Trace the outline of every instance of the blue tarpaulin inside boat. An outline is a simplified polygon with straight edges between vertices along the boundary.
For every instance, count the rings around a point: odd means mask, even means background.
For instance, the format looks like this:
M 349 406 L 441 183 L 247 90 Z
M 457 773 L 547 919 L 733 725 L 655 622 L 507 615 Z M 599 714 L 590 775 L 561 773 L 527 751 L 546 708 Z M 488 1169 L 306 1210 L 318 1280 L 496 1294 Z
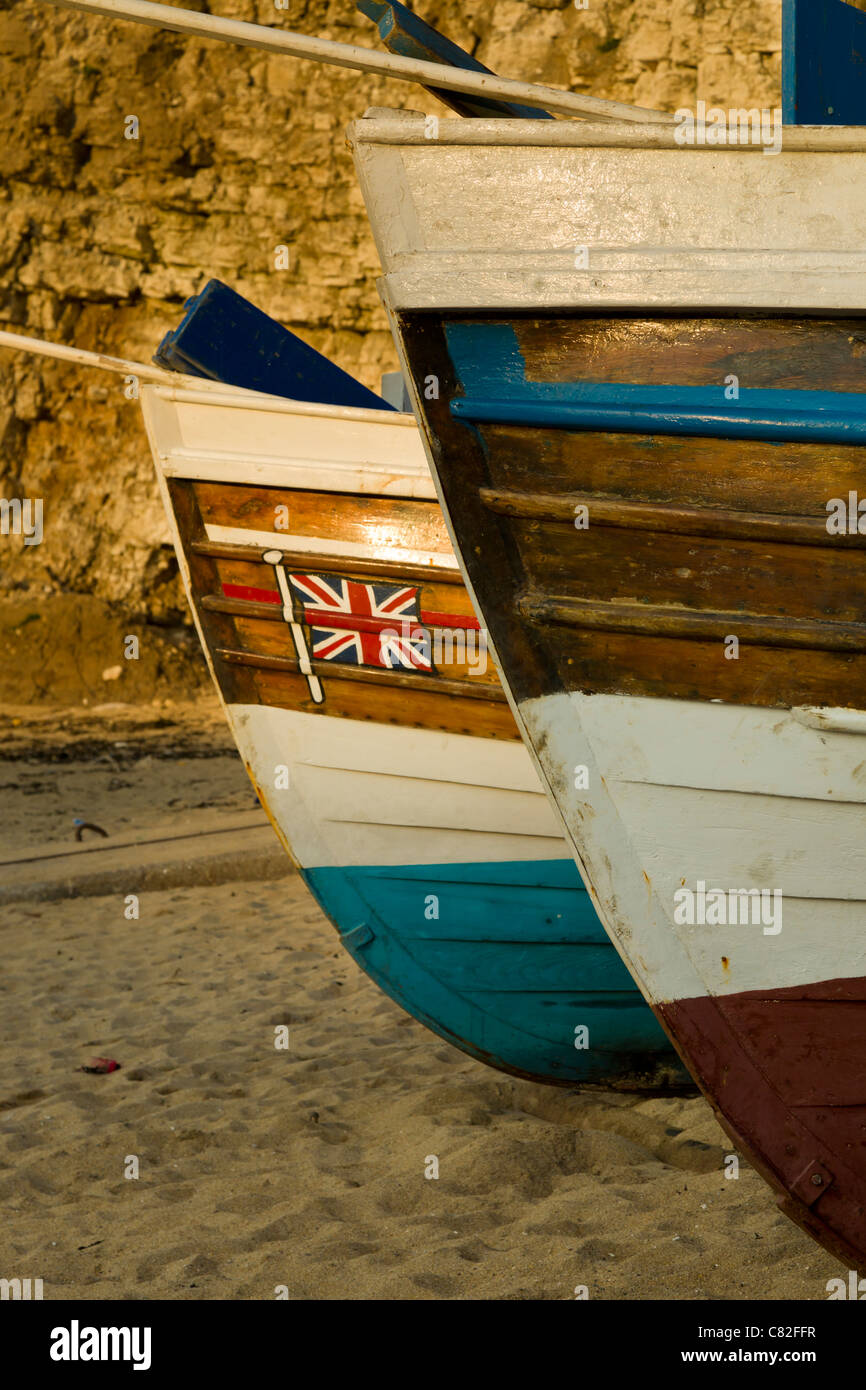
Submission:
M 182 323 L 163 338 L 153 360 L 167 369 L 291 399 L 321 404 L 389 410 L 393 407 L 222 282 L 213 278 L 197 296 L 187 302 Z

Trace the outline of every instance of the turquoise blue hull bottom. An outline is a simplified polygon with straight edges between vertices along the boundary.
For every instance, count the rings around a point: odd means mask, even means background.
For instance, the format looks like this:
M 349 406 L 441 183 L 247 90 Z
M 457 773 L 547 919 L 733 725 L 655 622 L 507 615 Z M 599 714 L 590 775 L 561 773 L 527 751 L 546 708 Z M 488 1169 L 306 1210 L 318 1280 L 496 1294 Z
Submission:
M 366 974 L 416 1019 L 472 1056 L 502 1070 L 547 1083 L 589 1083 L 652 1088 L 692 1084 L 660 1026 L 605 934 L 572 860 L 406 866 L 317 868 L 304 871 L 309 886 L 338 929 L 343 943 Z

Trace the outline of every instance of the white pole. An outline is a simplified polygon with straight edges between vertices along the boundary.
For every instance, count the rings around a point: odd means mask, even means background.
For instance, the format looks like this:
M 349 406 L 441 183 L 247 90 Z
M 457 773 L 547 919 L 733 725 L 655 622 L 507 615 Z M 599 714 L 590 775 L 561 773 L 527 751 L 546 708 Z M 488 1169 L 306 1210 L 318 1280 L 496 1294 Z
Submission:
M 112 356 L 5 331 L 0 331 L 0 348 L 7 348 L 78 364 L 176 388 L 184 387 L 227 394 L 268 399 L 265 394 L 210 379 L 163 369 L 155 365 Z
M 130 20 L 160 28 L 358 70 L 477 96 L 485 96 L 546 109 L 554 113 L 606 121 L 649 122 L 672 122 L 670 114 L 547 87 L 455 68 L 448 65 L 412 59 L 262 25 L 206 14 L 144 0 L 48 0 L 54 4 L 79 11 Z
M 303 626 L 296 620 L 289 582 L 283 566 L 283 553 L 278 550 L 268 550 L 261 555 L 262 560 L 274 568 L 282 603 L 282 617 L 289 627 L 292 635 L 300 670 L 306 677 L 311 695 L 315 703 L 323 703 L 324 697 L 320 681 L 313 671 Z
M 178 386 L 179 375 L 156 366 L 93 352 L 61 344 L 4 331 L 0 331 L 0 346 L 67 361 L 128 375 L 134 375 L 140 379 Z

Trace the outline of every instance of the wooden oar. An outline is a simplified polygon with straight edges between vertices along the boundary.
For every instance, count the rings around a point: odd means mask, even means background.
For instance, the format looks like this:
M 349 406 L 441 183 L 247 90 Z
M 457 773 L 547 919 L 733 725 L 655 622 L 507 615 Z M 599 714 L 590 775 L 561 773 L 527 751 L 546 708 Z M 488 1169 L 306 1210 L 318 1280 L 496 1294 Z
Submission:
M 143 363 L 0 330 L 0 348 L 9 348 L 128 376 L 134 376 L 140 380 L 177 387 L 191 386 L 195 388 L 262 398 L 258 393 L 205 378 L 194 377 L 166 370 L 152 364 Z
M 446 37 L 397 0 L 356 0 L 356 8 L 376 24 L 382 42 L 391 53 L 416 60 L 436 62 L 447 66 L 497 76 L 493 72 Z M 515 103 L 492 101 L 488 98 L 469 97 L 435 88 L 424 88 L 462 116 L 471 118 L 554 119 L 547 111 Z
M 137 22 L 159 28 L 372 73 L 379 75 L 473 95 L 504 99 L 562 114 L 601 121 L 648 122 L 671 122 L 673 118 L 666 113 L 490 75 L 450 67 L 260 25 L 187 10 L 145 0 L 47 0 L 62 7 Z

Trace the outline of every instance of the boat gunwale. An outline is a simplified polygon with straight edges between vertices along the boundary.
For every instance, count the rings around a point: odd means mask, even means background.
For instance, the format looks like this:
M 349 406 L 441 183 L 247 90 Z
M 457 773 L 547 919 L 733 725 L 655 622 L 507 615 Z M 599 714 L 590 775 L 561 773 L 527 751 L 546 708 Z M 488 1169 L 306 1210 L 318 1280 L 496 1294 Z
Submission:
M 726 154 L 764 154 L 764 144 L 680 144 L 675 137 L 679 128 L 671 120 L 636 124 L 618 121 L 560 120 L 550 122 L 508 118 L 494 119 L 438 117 L 435 138 L 427 134 L 427 118 L 421 113 L 396 110 L 385 115 L 379 107 L 374 114 L 365 115 L 349 123 L 346 136 L 350 146 L 400 145 L 423 146 L 432 149 L 457 146 L 501 148 L 516 147 L 565 148 L 619 148 L 681 151 L 719 156 Z M 782 126 L 782 153 L 866 153 L 866 126 L 786 126 Z M 695 131 L 708 128 L 696 122 Z
M 141 384 L 140 395 L 147 393 L 172 402 L 254 410 L 262 412 L 295 415 L 384 424 L 418 430 L 414 415 L 406 412 L 368 407 L 329 405 L 264 394 L 243 388 L 214 383 L 212 388 L 207 387 L 207 379 L 202 378 L 202 387 L 180 386 L 149 382 Z

